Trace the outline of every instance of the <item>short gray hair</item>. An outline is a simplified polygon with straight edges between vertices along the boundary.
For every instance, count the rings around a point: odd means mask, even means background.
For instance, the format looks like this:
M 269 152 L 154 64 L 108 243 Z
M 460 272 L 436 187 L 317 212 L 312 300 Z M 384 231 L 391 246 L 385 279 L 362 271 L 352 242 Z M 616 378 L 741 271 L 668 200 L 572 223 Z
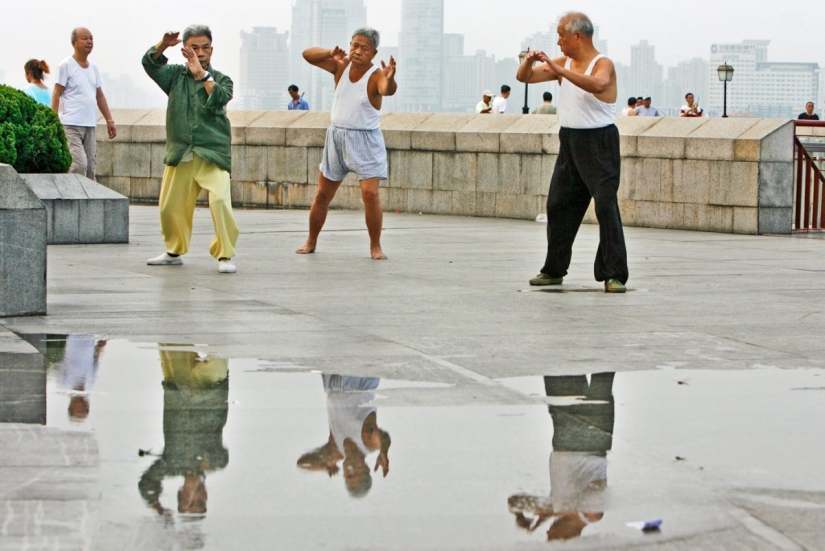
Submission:
M 185 45 L 188 39 L 193 37 L 200 36 L 204 36 L 208 38 L 211 43 L 212 41 L 212 35 L 211 31 L 207 25 L 194 24 L 189 26 L 184 30 L 183 35 L 182 41 Z
M 595 32 L 593 24 L 589 18 L 584 14 L 580 12 L 568 12 L 563 14 L 559 21 L 568 20 L 564 28 L 568 32 L 572 34 L 579 33 L 587 37 L 592 38 Z
M 357 36 L 362 36 L 370 40 L 373 44 L 376 50 L 378 46 L 380 41 L 380 35 L 378 31 L 370 27 L 360 27 L 353 32 L 352 38 L 355 38 Z

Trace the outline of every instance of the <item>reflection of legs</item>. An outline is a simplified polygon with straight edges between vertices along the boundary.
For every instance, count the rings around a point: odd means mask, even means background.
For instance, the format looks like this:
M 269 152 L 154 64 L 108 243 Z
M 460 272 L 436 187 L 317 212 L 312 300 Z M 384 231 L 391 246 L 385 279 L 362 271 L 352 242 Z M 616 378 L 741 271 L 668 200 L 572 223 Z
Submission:
M 362 198 L 365 208 L 365 218 L 370 240 L 370 245 L 371 257 L 374 259 L 386 259 L 387 257 L 383 252 L 380 243 L 380 238 L 382 229 L 383 215 L 379 193 L 379 177 L 363 180 L 360 182 Z
M 309 235 L 307 240 L 303 246 L 296 250 L 296 253 L 303 254 L 313 253 L 315 251 L 318 237 L 324 225 L 330 204 L 336 193 L 342 181 L 333 181 L 326 178 L 323 174 L 319 174 L 318 188 L 310 210 L 309 221 Z
M 180 163 L 177 167 L 166 166 L 163 176 L 159 201 L 161 225 L 167 252 L 176 255 L 181 255 L 187 253 L 191 237 L 193 216 L 196 202 L 200 189 L 194 178 L 195 170 L 194 161 Z
M 235 246 L 239 234 L 239 230 L 233 215 L 231 200 L 230 176 L 228 172 L 209 162 L 195 155 L 195 172 L 193 176 L 199 187 L 208 191 L 209 205 L 215 231 L 215 235 L 210 246 L 210 254 L 217 259 L 225 258 L 230 259 L 235 256 Z

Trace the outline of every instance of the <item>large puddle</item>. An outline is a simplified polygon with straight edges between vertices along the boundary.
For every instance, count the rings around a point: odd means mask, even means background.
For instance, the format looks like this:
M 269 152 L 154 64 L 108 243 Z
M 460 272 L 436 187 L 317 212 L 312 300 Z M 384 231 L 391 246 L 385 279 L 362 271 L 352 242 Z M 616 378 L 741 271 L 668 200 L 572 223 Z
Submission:
M 219 349 L 189 344 L 143 344 L 84 335 L 25 335 L 47 356 L 46 425 L 60 430 L 92 432 L 99 454 L 100 499 L 93 539 L 101 549 L 110 541 L 126 549 L 499 549 L 563 539 L 577 548 L 601 548 L 682 537 L 735 525 L 730 498 L 759 500 L 765 490 L 825 492 L 825 478 L 820 475 L 825 446 L 825 370 L 786 370 L 710 371 L 668 370 L 499 379 L 496 383 L 523 396 L 521 405 L 428 406 L 427 394 L 456 392 L 456 387 L 437 381 L 426 383 L 308 371 L 291 365 L 221 357 Z M 627 524 L 662 519 L 661 530 L 646 533 Z

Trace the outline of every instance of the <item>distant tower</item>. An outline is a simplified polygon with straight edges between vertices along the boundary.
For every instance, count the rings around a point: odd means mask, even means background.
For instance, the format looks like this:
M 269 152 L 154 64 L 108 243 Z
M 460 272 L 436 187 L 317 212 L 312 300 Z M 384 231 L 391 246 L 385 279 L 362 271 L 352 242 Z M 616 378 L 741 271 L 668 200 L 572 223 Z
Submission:
M 442 110 L 443 81 L 442 74 L 443 52 L 444 0 L 402 0 L 401 31 L 399 37 L 399 69 L 398 78 L 401 110 L 411 112 L 437 112 Z
M 303 58 L 302 54 L 305 49 L 314 46 L 331 48 L 337 46 L 348 51 L 351 34 L 357 28 L 366 25 L 366 8 L 363 0 L 296 0 L 293 7 L 291 53 L 292 82 L 305 91 L 307 100 L 312 110 L 327 110 L 331 108 L 334 85 L 333 77 L 324 71 L 312 68 Z
M 646 40 L 642 40 L 639 44 L 631 46 L 630 85 L 631 95 L 652 96 L 654 106 L 663 102 L 663 67 L 655 61 L 655 47 L 649 44 Z
M 289 52 L 287 44 L 289 32 L 279 33 L 275 27 L 254 27 L 251 33 L 241 31 L 240 77 L 238 94 L 244 109 L 282 109 L 286 105 L 287 89 L 289 83 Z

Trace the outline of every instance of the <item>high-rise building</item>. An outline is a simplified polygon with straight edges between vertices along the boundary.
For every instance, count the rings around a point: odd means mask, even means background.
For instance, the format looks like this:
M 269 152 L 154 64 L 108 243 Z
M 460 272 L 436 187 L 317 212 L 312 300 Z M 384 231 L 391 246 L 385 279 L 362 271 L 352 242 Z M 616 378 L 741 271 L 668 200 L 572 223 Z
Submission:
M 302 54 L 305 49 L 315 46 L 329 48 L 336 46 L 348 51 L 351 34 L 356 28 L 366 26 L 366 9 L 363 0 L 296 0 L 293 9 L 291 40 L 291 54 L 292 82 L 306 92 L 306 98 L 312 110 L 327 110 L 331 108 L 334 89 L 334 82 L 331 76 L 324 71 L 312 67 L 303 59 Z
M 649 44 L 646 40 L 641 40 L 639 44 L 631 46 L 630 83 L 631 94 L 645 97 L 650 96 L 653 100 L 653 105 L 656 106 L 663 101 L 663 67 L 655 61 L 655 47 Z
M 288 95 L 286 90 L 289 85 L 289 67 L 288 32 L 279 33 L 275 27 L 254 27 L 252 32 L 241 31 L 240 76 L 237 96 L 243 109 L 283 109 L 287 102 Z
M 727 84 L 727 115 L 739 115 L 765 117 L 795 118 L 798 113 L 803 111 L 805 103 L 819 97 L 820 70 L 817 63 L 795 62 L 767 62 L 768 40 L 746 40 L 738 44 L 712 44 L 709 71 L 709 94 L 708 111 L 712 114 L 723 114 L 724 84 L 718 80 L 717 67 L 726 63 L 734 68 L 733 80 Z
M 496 62 L 494 56 L 488 56 L 484 50 L 479 50 L 473 55 L 467 56 L 461 55 L 449 57 L 446 68 L 446 83 L 444 91 L 444 110 L 449 111 L 470 113 L 474 112 L 475 106 L 481 100 L 482 92 L 487 88 L 497 93 L 496 82 Z
M 398 78 L 401 110 L 409 112 L 437 112 L 442 110 L 443 81 L 443 52 L 444 0 L 402 0 L 401 30 L 399 36 L 399 69 Z

